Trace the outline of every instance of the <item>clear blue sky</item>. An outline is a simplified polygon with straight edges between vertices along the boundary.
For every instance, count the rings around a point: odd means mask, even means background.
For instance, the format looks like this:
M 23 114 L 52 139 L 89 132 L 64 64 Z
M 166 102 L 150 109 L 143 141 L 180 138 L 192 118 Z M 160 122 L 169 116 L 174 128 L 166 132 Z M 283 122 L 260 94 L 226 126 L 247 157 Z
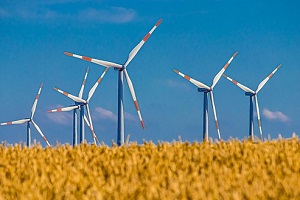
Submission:
M 129 53 L 161 17 L 163 21 L 127 68 L 133 82 L 145 124 L 145 131 L 141 128 L 129 90 L 125 86 L 125 110 L 126 114 L 125 133 L 130 135 L 130 139 L 140 143 L 143 139 L 156 141 L 171 141 L 180 135 L 182 140 L 195 141 L 202 141 L 202 127 L 203 93 L 198 93 L 196 87 L 174 73 L 173 67 L 210 86 L 213 78 L 235 51 L 239 53 L 225 73 L 255 91 L 258 85 L 278 64 L 282 64 L 281 68 L 258 94 L 264 136 L 271 135 L 274 139 L 279 133 L 289 138 L 293 132 L 300 133 L 299 75 L 300 77 L 300 24 L 299 1 L 254 1 L 232 0 L 189 1 L 149 0 L 123 1 L 91 1 L 63 0 L 13 2 L 6 0 L 0 2 L 0 51 L 0 82 L 1 88 L 0 121 L 3 122 L 28 117 L 40 83 L 45 82 L 35 116 L 35 120 L 51 143 L 71 143 L 72 135 L 72 113 L 46 113 L 48 109 L 71 105 L 72 101 L 51 88 L 55 86 L 74 94 L 78 94 L 86 68 L 91 66 L 84 95 L 86 97 L 89 90 L 104 70 L 104 67 L 64 55 L 65 51 L 124 64 Z M 222 138 L 226 140 L 232 136 L 241 139 L 248 136 L 249 100 L 240 89 L 222 77 L 214 89 L 214 95 Z M 101 141 L 110 144 L 112 140 L 116 141 L 117 123 L 117 72 L 110 69 L 98 88 L 90 103 L 96 133 Z M 0 126 L 0 140 L 15 143 L 26 140 L 26 125 Z M 217 138 L 212 112 L 209 103 L 209 137 Z M 32 130 L 32 138 L 46 145 L 36 131 Z M 257 121 L 255 120 L 255 134 L 258 135 Z M 90 132 L 87 131 L 87 139 L 91 141 Z

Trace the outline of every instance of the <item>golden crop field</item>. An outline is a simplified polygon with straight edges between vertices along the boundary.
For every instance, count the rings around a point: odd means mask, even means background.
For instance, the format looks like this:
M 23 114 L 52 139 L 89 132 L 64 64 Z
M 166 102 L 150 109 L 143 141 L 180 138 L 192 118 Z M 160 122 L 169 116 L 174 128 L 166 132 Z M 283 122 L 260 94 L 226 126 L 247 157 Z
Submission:
M 20 145 L 10 146 L 3 144 L 0 148 L 0 199 L 300 199 L 300 144 L 298 138 L 286 140 L 281 140 L 253 143 L 247 140 L 243 141 L 234 140 L 218 143 L 191 143 L 178 141 L 170 143 L 160 143 L 156 145 L 150 142 L 139 145 L 133 143 L 119 147 L 98 146 L 83 144 L 74 148 L 67 145 L 58 145 L 54 147 L 43 148 L 39 145 L 29 148 Z

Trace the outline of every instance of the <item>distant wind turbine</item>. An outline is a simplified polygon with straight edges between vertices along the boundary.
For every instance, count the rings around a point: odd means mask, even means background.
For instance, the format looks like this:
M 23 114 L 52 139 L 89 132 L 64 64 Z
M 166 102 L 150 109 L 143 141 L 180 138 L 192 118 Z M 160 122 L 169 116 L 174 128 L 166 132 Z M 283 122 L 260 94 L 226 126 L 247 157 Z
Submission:
M 52 109 L 54 110 L 49 110 L 47 111 L 51 113 L 56 112 L 66 112 L 74 110 L 73 111 L 73 146 L 77 145 L 78 129 L 78 125 L 77 121 L 78 115 L 77 109 L 78 111 L 80 107 L 75 101 L 74 105 L 62 108 Z M 86 70 L 86 71 L 80 90 L 78 96 L 80 98 L 82 98 L 83 93 L 86 82 L 89 69 L 89 66 Z M 86 116 L 85 119 L 87 122 Z M 94 140 L 95 143 L 95 138 Z M 94 138 L 96 137 L 92 137 Z
M 213 94 L 213 89 L 219 80 L 222 75 L 228 67 L 237 54 L 239 52 L 235 52 L 228 62 L 225 65 L 214 78 L 213 81 L 212 85 L 210 87 L 186 75 L 182 73 L 175 69 L 174 68 L 174 72 L 181 76 L 193 84 L 198 87 L 198 92 L 203 92 L 204 94 L 203 116 L 203 139 L 204 141 L 208 141 L 208 97 L 207 95 L 209 92 L 211 101 L 215 122 L 219 140 L 221 140 L 220 130 L 218 121 L 216 111 Z
M 44 139 L 48 146 L 51 146 L 44 134 L 42 132 L 38 125 L 34 122 L 33 118 L 35 113 L 38 101 L 43 85 L 43 83 L 42 83 L 39 88 L 38 93 L 36 96 L 34 103 L 31 110 L 31 114 L 29 118 L 27 118 L 19 120 L 8 122 L 2 123 L 0 124 L 1 126 L 6 125 L 18 124 L 22 124 L 27 122 L 27 146 L 30 147 L 31 145 L 31 136 L 30 123 L 34 124 L 33 125 L 39 133 L 43 139 Z
M 258 90 L 254 91 L 238 82 L 229 77 L 225 74 L 223 74 L 223 76 L 236 85 L 244 91 L 245 91 L 245 95 L 250 97 L 250 108 L 249 127 L 249 135 L 253 141 L 254 139 L 254 133 L 253 112 L 253 105 L 255 100 L 256 106 L 257 115 L 258 121 L 258 125 L 260 133 L 260 137 L 262 141 L 263 140 L 263 136 L 261 122 L 259 108 L 257 95 L 258 93 L 263 87 L 267 82 L 275 73 L 281 66 L 281 64 L 279 64 L 263 81 L 259 84 L 257 89 Z
M 141 125 L 144 130 L 144 124 L 138 104 L 132 82 L 127 72 L 126 68 L 144 44 L 149 38 L 153 32 L 159 25 L 162 21 L 162 19 L 160 19 L 151 30 L 147 34 L 142 40 L 129 54 L 127 61 L 123 64 L 119 64 L 92 58 L 71 53 L 65 52 L 66 55 L 71 56 L 87 61 L 103 66 L 113 68 L 119 71 L 118 88 L 118 136 L 117 141 L 118 145 L 120 145 L 124 144 L 124 111 L 123 100 L 124 82 L 123 80 L 124 74 L 127 81 L 128 86 L 132 96 L 136 110 L 138 114 L 141 124 Z
M 105 70 L 94 85 L 90 90 L 88 94 L 88 98 L 86 100 L 82 99 L 83 92 L 86 81 L 87 76 L 88 74 L 89 68 L 87 68 L 84 79 L 78 97 L 74 95 L 68 93 L 57 88 L 53 89 L 64 95 L 75 101 L 75 105 L 69 106 L 69 107 L 54 109 L 55 110 L 50 110 L 47 112 L 57 112 L 70 111 L 74 110 L 73 119 L 73 145 L 74 147 L 77 143 L 77 111 L 79 108 L 80 112 L 80 143 L 81 143 L 85 140 L 84 125 L 84 121 L 86 122 L 90 129 L 91 130 L 95 145 L 97 140 L 99 144 L 99 141 L 94 130 L 91 116 L 89 106 L 89 102 L 99 84 L 108 70 L 108 68 L 105 69 Z M 89 120 L 86 116 L 85 117 L 84 111 L 84 107 L 86 107 L 87 112 Z

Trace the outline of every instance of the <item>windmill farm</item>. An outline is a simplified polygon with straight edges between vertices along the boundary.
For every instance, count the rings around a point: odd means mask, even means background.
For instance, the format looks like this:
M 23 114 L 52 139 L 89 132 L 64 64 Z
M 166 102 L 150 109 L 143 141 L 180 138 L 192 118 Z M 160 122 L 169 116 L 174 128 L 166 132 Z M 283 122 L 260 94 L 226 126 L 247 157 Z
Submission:
M 300 199 L 300 144 L 299 140 L 300 124 L 299 90 L 300 64 L 299 1 L 214 1 L 41 1 L 0 1 L 0 19 L 1 23 L 0 40 L 0 101 L 0 199 Z
M 127 67 L 156 29 L 161 24 L 162 20 L 161 18 L 135 47 L 131 50 L 126 61 L 122 64 L 98 59 L 67 52 L 64 52 L 65 55 L 73 57 L 99 65 L 105 69 L 91 89 L 89 91 L 87 98 L 83 98 L 83 94 L 89 71 L 89 66 L 86 70 L 78 95 L 71 94 L 65 90 L 60 89 L 56 87 L 53 88 L 55 91 L 67 97 L 73 101 L 73 105 L 48 110 L 49 113 L 66 112 L 73 111 L 72 144 L 74 146 L 84 142 L 86 137 L 85 125 L 87 125 L 93 139 L 94 145 L 101 144 L 94 129 L 92 117 L 89 105 L 91 99 L 103 78 L 108 71 L 109 67 L 118 72 L 118 99 L 117 136 L 117 144 L 120 146 L 124 144 L 125 132 L 124 99 L 124 75 L 141 125 L 141 129 L 145 129 L 145 125 L 137 99 L 137 96 L 132 82 L 128 72 L 127 71 Z M 222 141 L 221 130 L 217 116 L 217 111 L 214 98 L 213 91 L 222 76 L 229 80 L 240 88 L 245 92 L 245 95 L 250 97 L 249 137 L 254 141 L 254 122 L 253 118 L 254 114 L 253 109 L 255 103 L 257 117 L 260 134 L 260 139 L 263 140 L 262 129 L 257 94 L 274 74 L 281 66 L 281 64 L 266 78 L 260 83 L 256 91 L 252 90 L 238 82 L 232 79 L 224 73 L 239 52 L 235 52 L 221 69 L 215 76 L 212 82 L 211 87 L 183 73 L 176 69 L 173 69 L 175 73 L 184 78 L 197 87 L 198 92 L 203 93 L 203 121 L 202 125 L 203 141 L 208 141 L 209 136 L 208 127 L 208 95 L 209 93 L 217 134 L 218 141 Z M 49 146 L 50 144 L 38 125 L 32 120 L 36 109 L 38 100 L 40 96 L 42 86 L 41 84 L 39 91 L 32 108 L 30 117 L 20 120 L 1 123 L 1 126 L 6 125 L 27 123 L 27 146 L 30 146 L 31 142 L 31 137 L 30 122 L 35 128 Z

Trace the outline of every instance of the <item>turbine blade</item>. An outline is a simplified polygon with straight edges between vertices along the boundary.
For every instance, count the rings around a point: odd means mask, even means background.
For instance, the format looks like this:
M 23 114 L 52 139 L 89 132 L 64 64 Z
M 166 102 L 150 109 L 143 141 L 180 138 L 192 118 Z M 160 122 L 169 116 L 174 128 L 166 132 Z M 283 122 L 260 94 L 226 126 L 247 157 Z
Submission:
M 0 126 L 9 125 L 18 124 L 22 124 L 26 122 L 29 122 L 31 120 L 29 119 L 23 119 L 19 120 L 13 121 L 1 123 Z
M 71 111 L 79 108 L 79 106 L 68 106 L 70 107 L 59 108 L 51 110 L 46 111 L 49 112 L 51 113 L 54 112 L 62 112 Z
M 87 77 L 89 69 L 89 67 L 88 67 L 85 74 L 84 79 L 82 83 L 82 84 L 78 97 L 81 98 L 82 98 L 83 93 L 86 82 Z
M 53 89 L 66 96 L 75 101 L 75 102 L 86 103 L 86 101 L 80 98 L 66 92 L 59 89 L 55 87 Z
M 249 88 L 243 85 L 229 77 L 225 74 L 221 75 L 236 85 L 244 91 L 247 92 L 251 92 L 249 93 L 255 94 L 255 92 Z
M 256 92 L 257 94 L 259 92 L 268 81 L 275 73 L 281 66 L 281 64 L 280 64 L 274 69 L 276 70 L 274 70 L 270 73 L 268 77 L 267 77 L 259 84 L 257 89 Z
M 257 95 L 255 95 L 256 108 L 257 114 L 258 124 L 260 133 L 260 137 L 262 141 L 263 140 L 262 125 L 261 127 L 260 113 L 259 108 Z
M 213 83 L 211 87 L 213 89 L 214 87 L 217 83 L 221 77 L 222 75 L 228 67 L 232 61 L 236 56 L 238 52 L 235 52 L 229 60 L 225 65 L 214 78 L 213 81 Z
M 99 141 L 94 131 L 92 120 L 90 112 L 89 105 L 87 104 L 86 106 L 87 110 L 88 118 L 89 116 L 89 120 L 90 124 L 89 122 L 90 125 L 88 125 L 92 133 L 93 138 L 97 140 L 98 144 L 99 142 Z M 96 141 L 95 140 L 95 145 L 97 145 Z M 86 116 L 85 117 L 86 119 Z
M 204 88 L 210 90 L 210 88 L 206 85 L 186 75 L 182 73 L 175 69 L 174 68 L 174 72 L 181 76 L 193 84 L 199 88 Z
M 219 125 L 217 117 L 215 105 L 214 100 L 213 93 L 214 92 L 210 91 L 210 97 L 213 111 L 214 115 L 215 122 L 217 131 L 218 133 L 218 137 L 221 142 L 221 139 Z
M 86 116 L 87 115 L 84 115 L 84 119 L 86 123 L 88 126 L 89 128 L 90 126 L 90 124 Z
M 133 85 L 131 80 L 128 74 L 126 69 L 124 69 L 124 73 L 126 78 L 126 82 L 127 82 L 130 92 L 132 96 L 132 100 L 133 99 L 136 110 L 139 117 L 139 119 L 141 123 L 142 128 L 144 129 L 144 124 L 141 114 L 140 110 L 136 97 Z
M 106 68 L 102 74 L 94 85 L 90 90 L 88 96 L 87 102 L 89 102 L 89 101 L 93 95 L 96 89 L 100 83 L 104 76 L 108 70 L 110 68 Z
M 51 146 L 49 142 L 42 132 L 41 130 L 36 123 L 32 120 L 31 121 L 32 123 L 43 139 L 44 139 L 48 146 Z
M 31 117 L 30 118 L 32 119 L 34 115 L 38 101 L 38 100 L 40 96 L 41 91 L 43 86 L 43 84 L 42 82 L 39 88 L 38 93 L 39 94 L 37 94 L 34 102 L 31 110 Z
M 87 61 L 100 65 L 107 67 L 119 68 L 119 69 L 123 68 L 122 65 L 115 63 L 107 61 L 100 60 L 84 56 L 74 54 L 66 52 L 64 52 L 64 54 L 69 56 L 74 57 Z
M 89 128 L 92 133 L 92 134 L 94 141 L 96 140 L 99 144 L 99 141 L 94 131 L 91 127 L 89 122 L 86 116 L 87 115 L 84 115 L 84 119 Z M 96 142 L 95 143 L 96 145 Z
M 154 31 L 160 24 L 162 21 L 162 19 L 160 19 L 155 25 L 140 42 L 129 54 L 128 58 L 125 64 L 124 63 L 124 67 L 128 67 L 127 66 L 132 60 L 144 44 L 149 38 Z

